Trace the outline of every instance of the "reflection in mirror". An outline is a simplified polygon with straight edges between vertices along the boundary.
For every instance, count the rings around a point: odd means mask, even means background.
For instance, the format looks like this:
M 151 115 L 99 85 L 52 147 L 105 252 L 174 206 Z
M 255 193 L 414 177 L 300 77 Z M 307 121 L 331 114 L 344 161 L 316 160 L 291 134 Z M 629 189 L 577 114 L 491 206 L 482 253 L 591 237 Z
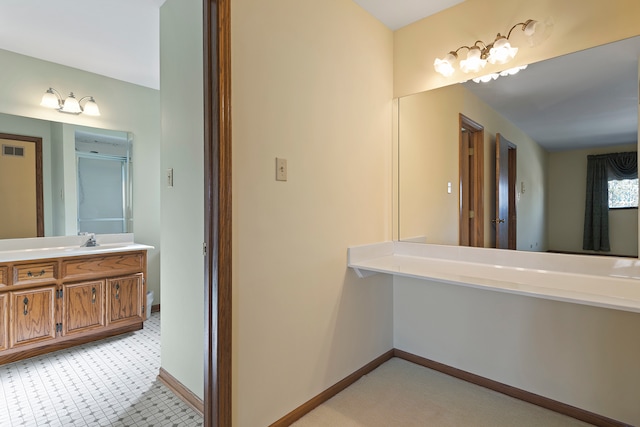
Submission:
M 533 64 L 514 76 L 501 77 L 489 83 L 466 82 L 398 99 L 399 176 L 399 240 L 452 245 L 458 245 L 460 208 L 459 143 L 459 113 L 484 126 L 484 198 L 483 202 L 485 247 L 495 247 L 495 227 L 490 220 L 495 219 L 496 139 L 498 132 L 517 146 L 515 199 L 517 214 L 516 246 L 517 250 L 593 253 L 582 249 L 587 155 L 637 150 L 638 120 L 638 59 L 640 55 L 640 36 Z M 611 255 L 638 256 L 638 228 L 637 209 L 610 210 Z
M 86 127 L 4 114 L 0 114 L 0 133 L 26 136 L 40 139 L 42 143 L 41 175 L 42 179 L 42 208 L 38 214 L 43 224 L 44 232 L 37 235 L 52 236 L 74 235 L 82 231 L 101 233 L 132 232 L 133 220 L 132 216 L 131 165 L 132 134 L 126 132 Z M 36 235 L 21 235 L 7 234 L 0 229 L 0 238 L 36 237 Z M 24 205 L 13 205 L 18 213 L 24 211 Z M 8 211 L 9 207 L 3 204 L 3 211 Z M 8 181 L 3 177 L 3 184 Z

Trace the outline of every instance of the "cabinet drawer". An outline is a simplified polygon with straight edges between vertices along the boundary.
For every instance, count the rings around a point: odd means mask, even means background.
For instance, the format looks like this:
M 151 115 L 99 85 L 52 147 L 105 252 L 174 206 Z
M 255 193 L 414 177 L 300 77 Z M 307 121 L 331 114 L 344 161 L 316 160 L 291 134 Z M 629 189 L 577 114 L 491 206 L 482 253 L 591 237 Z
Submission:
M 57 277 L 57 262 L 47 262 L 45 263 L 34 263 L 19 265 L 15 265 L 13 268 L 13 285 L 34 284 L 55 281 Z
M 71 279 L 101 276 L 100 277 L 130 273 L 139 271 L 143 271 L 144 263 L 144 253 L 137 253 L 132 253 L 115 255 L 95 256 L 85 258 L 65 259 L 62 264 L 62 278 L 67 280 Z
M 5 266 L 0 266 L 0 287 L 7 286 L 8 284 L 8 268 Z

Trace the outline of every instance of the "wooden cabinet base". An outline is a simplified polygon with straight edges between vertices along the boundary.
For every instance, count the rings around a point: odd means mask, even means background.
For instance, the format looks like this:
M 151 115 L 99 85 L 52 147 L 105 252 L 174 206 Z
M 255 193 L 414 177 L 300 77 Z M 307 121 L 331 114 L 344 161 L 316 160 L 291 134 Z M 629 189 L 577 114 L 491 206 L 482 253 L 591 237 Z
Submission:
M 142 328 L 146 312 L 146 251 L 137 250 L 105 254 L 99 254 L 32 260 L 19 260 L 0 264 L 2 286 L 0 286 L 0 365 L 112 336 Z
M 11 349 L 6 351 L 0 352 L 0 365 L 2 365 L 60 350 L 83 344 L 100 340 L 125 333 L 140 330 L 143 328 L 142 322 L 138 323 L 111 329 L 94 332 L 90 335 L 77 335 L 62 339 L 58 339 L 46 346 L 35 346 L 32 348 L 25 348 Z

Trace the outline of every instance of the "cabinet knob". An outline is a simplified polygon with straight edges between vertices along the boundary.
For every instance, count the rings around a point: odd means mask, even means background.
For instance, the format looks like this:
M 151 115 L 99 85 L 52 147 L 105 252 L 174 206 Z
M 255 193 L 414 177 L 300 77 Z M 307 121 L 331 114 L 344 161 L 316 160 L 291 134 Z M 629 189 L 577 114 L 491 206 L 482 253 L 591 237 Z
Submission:
M 96 300 L 96 289 L 94 286 L 92 289 L 92 303 L 95 304 Z
M 26 296 L 23 300 L 24 307 L 23 312 L 24 315 L 27 315 L 28 313 L 28 303 L 29 301 L 27 297 Z
M 120 286 L 121 285 L 117 284 L 115 286 L 116 291 L 115 298 L 117 300 L 119 300 L 119 294 Z

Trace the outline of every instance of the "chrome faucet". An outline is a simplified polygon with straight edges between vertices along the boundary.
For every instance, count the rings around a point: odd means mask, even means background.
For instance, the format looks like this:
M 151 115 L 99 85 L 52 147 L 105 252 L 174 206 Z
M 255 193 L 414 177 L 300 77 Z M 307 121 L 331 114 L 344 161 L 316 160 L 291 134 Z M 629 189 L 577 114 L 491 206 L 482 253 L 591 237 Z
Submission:
M 95 235 L 94 233 L 81 233 L 79 234 L 88 236 L 88 239 L 80 246 L 85 247 L 93 247 L 98 246 L 98 243 L 96 242 Z

